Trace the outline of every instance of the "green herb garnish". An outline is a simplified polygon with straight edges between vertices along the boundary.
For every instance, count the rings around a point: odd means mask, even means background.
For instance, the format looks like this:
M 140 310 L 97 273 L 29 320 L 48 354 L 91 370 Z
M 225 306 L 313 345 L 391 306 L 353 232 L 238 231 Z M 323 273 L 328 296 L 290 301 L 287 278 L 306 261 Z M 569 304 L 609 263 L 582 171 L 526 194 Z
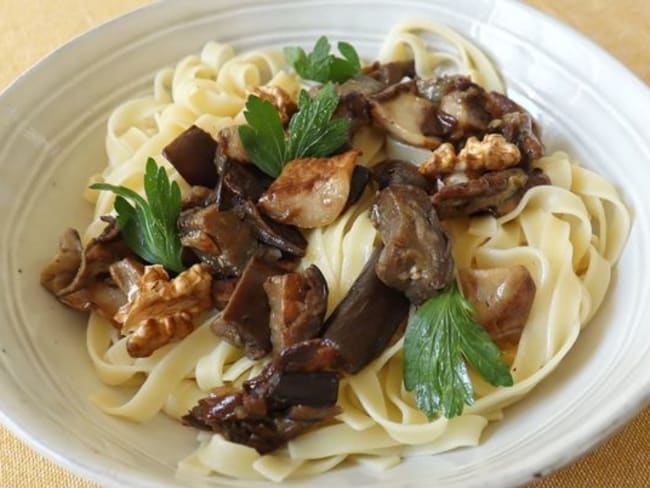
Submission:
M 346 42 L 340 42 L 336 45 L 343 58 L 330 54 L 331 46 L 326 36 L 321 36 L 316 43 L 312 52 L 307 55 L 301 47 L 288 47 L 283 50 L 287 61 L 303 79 L 307 79 L 324 83 L 329 81 L 336 82 L 343 82 L 360 74 L 361 66 L 359 57 L 353 46 Z
M 122 186 L 100 183 L 91 185 L 90 189 L 111 191 L 117 195 L 114 206 L 117 213 L 117 221 L 123 239 L 134 252 L 149 263 L 160 264 L 176 273 L 185 270 L 181 257 L 182 247 L 177 229 L 177 220 L 181 210 L 181 193 L 178 184 L 170 181 L 164 168 L 157 165 L 154 159 L 148 158 L 144 180 L 146 200 L 134 191 Z M 131 200 L 136 206 L 130 205 L 126 199 Z
M 450 418 L 461 414 L 465 404 L 470 405 L 474 403 L 474 392 L 467 368 L 466 361 L 485 379 L 491 384 L 497 386 L 510 386 L 514 383 L 508 366 L 501 358 L 501 353 L 488 334 L 472 317 L 473 307 L 462 295 L 455 281 L 440 294 L 429 299 L 418 308 L 407 327 L 404 344 L 404 383 L 407 391 L 414 391 L 418 407 L 431 419 L 441 412 L 445 417 Z
M 248 124 L 239 127 L 239 136 L 246 151 L 256 166 L 272 177 L 277 177 L 286 163 L 295 159 L 312 157 L 316 158 L 329 156 L 347 141 L 350 122 L 347 118 L 331 119 L 338 104 L 338 97 L 332 84 L 328 82 L 312 99 L 303 89 L 299 97 L 299 111 L 290 119 L 288 136 L 285 136 L 282 124 L 278 112 L 272 104 L 253 95 L 248 98 L 244 115 Z

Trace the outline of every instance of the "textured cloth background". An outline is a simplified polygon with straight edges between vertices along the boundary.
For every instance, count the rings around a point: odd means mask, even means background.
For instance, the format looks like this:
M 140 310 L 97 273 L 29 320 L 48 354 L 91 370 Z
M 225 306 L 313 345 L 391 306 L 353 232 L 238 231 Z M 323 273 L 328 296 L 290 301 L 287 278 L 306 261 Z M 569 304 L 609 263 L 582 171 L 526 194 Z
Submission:
M 0 0 L 0 91 L 22 72 L 50 51 L 80 33 L 125 12 L 146 4 L 149 0 Z M 621 60 L 650 84 L 650 0 L 528 0 L 531 4 L 557 17 L 590 36 Z M 650 407 L 616 436 L 588 455 L 571 466 L 532 484 L 526 488 L 650 488 Z M 87 488 L 96 486 L 60 468 L 42 457 L 11 435 L 4 427 L 0 426 L 0 488 Z

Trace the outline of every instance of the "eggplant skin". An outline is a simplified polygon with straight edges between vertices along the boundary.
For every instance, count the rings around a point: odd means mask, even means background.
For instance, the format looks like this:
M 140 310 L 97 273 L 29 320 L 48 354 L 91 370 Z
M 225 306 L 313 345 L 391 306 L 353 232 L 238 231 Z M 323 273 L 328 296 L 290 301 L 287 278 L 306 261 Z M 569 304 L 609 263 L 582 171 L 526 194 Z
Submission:
M 374 252 L 347 294 L 331 315 L 325 324 L 323 338 L 334 344 L 342 357 L 345 371 L 351 374 L 359 371 L 380 354 L 388 344 L 401 323 L 407 316 L 410 304 L 408 300 L 401 291 L 386 286 L 376 275 L 375 268 L 382 250 L 378 247 Z

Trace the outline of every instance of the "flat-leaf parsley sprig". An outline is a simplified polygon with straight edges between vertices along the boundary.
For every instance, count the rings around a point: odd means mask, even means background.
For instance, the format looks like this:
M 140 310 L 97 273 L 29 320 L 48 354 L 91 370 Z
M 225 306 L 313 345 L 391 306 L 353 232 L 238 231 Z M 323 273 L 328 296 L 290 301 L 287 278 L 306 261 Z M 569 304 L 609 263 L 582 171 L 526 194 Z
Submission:
M 472 383 L 468 373 L 466 362 L 470 364 L 481 376 L 494 386 L 511 386 L 513 382 L 509 367 L 501 358 L 501 353 L 488 334 L 472 317 L 473 307 L 462 295 L 455 281 L 440 294 L 427 300 L 416 311 L 407 326 L 404 343 L 404 383 L 407 391 L 414 391 L 418 407 L 431 419 L 440 413 L 449 419 L 461 414 L 465 404 L 470 405 L 474 403 L 474 393 Z
M 111 191 L 117 195 L 114 206 L 117 213 L 117 221 L 123 239 L 134 252 L 149 263 L 160 264 L 171 271 L 180 272 L 185 269 L 181 259 L 182 247 L 177 229 L 177 220 L 181 211 L 181 194 L 178 183 L 170 182 L 164 167 L 158 167 L 154 159 L 149 158 L 146 164 L 146 171 L 144 177 L 144 187 L 146 199 L 129 188 L 103 183 L 92 184 L 90 189 Z M 133 201 L 135 206 L 130 205 L 127 199 Z
M 238 130 L 241 141 L 253 163 L 270 176 L 277 177 L 286 163 L 295 159 L 327 157 L 346 143 L 351 122 L 346 118 L 331 119 L 338 105 L 338 97 L 332 84 L 328 83 L 312 98 L 302 89 L 299 98 L 299 110 L 290 120 L 288 132 L 286 137 L 278 112 L 271 103 L 253 95 L 249 96 L 244 114 L 248 125 L 241 125 Z
M 283 50 L 287 61 L 303 79 L 317 81 L 323 83 L 330 82 L 343 82 L 360 74 L 362 69 L 359 57 L 353 46 L 346 42 L 340 42 L 336 45 L 343 58 L 330 54 L 331 46 L 326 36 L 321 36 L 317 41 L 312 52 L 308 54 L 300 47 L 288 47 Z

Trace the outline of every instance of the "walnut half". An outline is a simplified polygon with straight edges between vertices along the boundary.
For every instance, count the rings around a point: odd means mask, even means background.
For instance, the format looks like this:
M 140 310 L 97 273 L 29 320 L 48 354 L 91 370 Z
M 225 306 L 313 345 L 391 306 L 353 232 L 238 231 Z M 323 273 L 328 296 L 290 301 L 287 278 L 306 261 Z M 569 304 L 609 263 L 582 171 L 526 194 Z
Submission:
M 193 319 L 212 306 L 211 289 L 212 277 L 207 266 L 200 264 L 196 264 L 173 279 L 172 280 L 162 266 L 158 265 L 147 266 L 137 285 L 137 292 L 131 296 L 129 302 L 122 306 L 114 317 L 116 321 L 122 324 L 121 334 L 128 335 L 127 350 L 132 357 L 148 357 L 157 349 L 168 343 L 173 339 L 181 339 L 193 331 Z
M 460 172 L 479 173 L 504 170 L 518 165 L 521 160 L 521 153 L 517 146 L 508 142 L 501 134 L 488 134 L 480 141 L 475 137 L 468 138 L 463 149 L 457 154 L 452 144 L 448 143 L 443 144 L 433 151 L 431 156 L 420 168 L 420 172 L 429 179 L 439 178 Z

